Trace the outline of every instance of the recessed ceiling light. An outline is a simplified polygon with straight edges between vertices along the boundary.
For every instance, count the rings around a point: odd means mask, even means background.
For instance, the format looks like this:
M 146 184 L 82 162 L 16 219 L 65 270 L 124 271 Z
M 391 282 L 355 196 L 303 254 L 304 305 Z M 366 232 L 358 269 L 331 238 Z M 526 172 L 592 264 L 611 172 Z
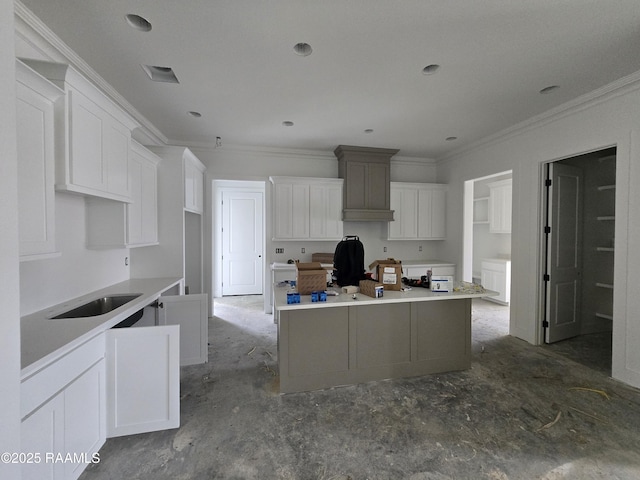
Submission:
M 312 48 L 309 44 L 302 42 L 301 43 L 297 43 L 293 48 L 295 53 L 300 56 L 307 56 L 311 54 L 312 52 Z
M 173 83 L 179 83 L 177 78 L 171 67 L 155 66 L 145 65 L 141 65 L 143 69 L 147 74 L 151 80 L 156 82 Z
M 441 65 L 435 64 L 430 64 L 422 69 L 422 73 L 425 75 L 430 75 L 434 74 L 439 70 L 440 66 Z
M 151 31 L 152 27 L 151 23 L 143 17 L 139 15 L 133 14 L 126 14 L 125 18 L 127 22 L 131 27 L 135 29 L 143 32 L 147 32 Z
M 375 131 L 372 129 L 366 129 L 365 128 L 364 133 L 369 134 L 373 133 Z
M 283 121 L 282 124 L 283 126 L 290 127 L 294 125 L 294 122 L 290 121 Z
M 548 94 L 558 89 L 560 87 L 557 85 L 552 85 L 544 88 L 539 91 L 540 94 Z
M 454 136 L 450 136 L 445 139 L 447 141 L 452 141 L 457 140 L 458 137 Z
M 199 118 L 203 115 L 199 112 L 195 111 L 189 111 L 186 113 L 191 116 L 197 118 Z

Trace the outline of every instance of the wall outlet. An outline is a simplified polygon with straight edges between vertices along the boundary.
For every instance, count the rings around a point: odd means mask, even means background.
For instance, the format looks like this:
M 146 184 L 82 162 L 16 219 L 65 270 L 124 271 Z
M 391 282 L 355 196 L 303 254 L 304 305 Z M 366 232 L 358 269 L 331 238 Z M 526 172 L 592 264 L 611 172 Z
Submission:
M 305 254 L 303 253 L 305 253 L 305 249 L 303 246 L 301 249 L 301 253 Z
M 420 246 L 419 245 L 419 250 L 418 248 L 419 252 L 422 252 L 422 248 L 424 247 Z
M 385 252 L 387 252 L 387 248 L 385 245 L 383 248 L 383 252 L 387 253 Z
M 275 251 L 276 254 L 283 254 L 284 252 L 284 248 L 276 248 Z

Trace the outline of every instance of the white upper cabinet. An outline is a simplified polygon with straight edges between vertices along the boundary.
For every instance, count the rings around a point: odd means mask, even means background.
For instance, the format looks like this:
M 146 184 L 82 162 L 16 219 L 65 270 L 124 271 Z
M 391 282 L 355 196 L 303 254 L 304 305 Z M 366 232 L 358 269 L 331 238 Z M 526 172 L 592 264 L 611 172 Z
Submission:
M 342 208 L 342 197 L 343 179 L 284 177 L 270 177 L 273 187 L 273 240 L 340 240 L 343 235 Z
M 390 186 L 391 208 L 394 212 L 394 221 L 389 222 L 388 233 L 388 240 L 437 240 L 444 239 L 446 234 L 446 194 L 447 186 L 442 184 L 430 184 L 391 182 Z
M 57 256 L 55 243 L 54 140 L 54 103 L 64 92 L 20 61 L 16 61 L 16 87 L 17 103 L 16 107 L 17 127 L 18 186 L 20 261 Z
M 87 247 L 92 248 L 109 248 L 138 247 L 158 244 L 158 228 L 157 167 L 161 160 L 158 156 L 143 146 L 132 140 L 129 165 L 129 181 L 131 193 L 131 203 L 125 203 L 101 198 L 93 197 L 87 199 L 87 215 L 86 219 L 87 231 Z
M 125 202 L 130 201 L 129 169 L 129 158 L 131 135 L 131 130 L 139 125 L 136 122 L 96 87 L 68 65 L 32 60 L 24 60 L 27 64 L 64 90 L 65 94 L 56 106 L 56 190 L 65 191 Z
M 204 210 L 204 178 L 205 166 L 191 152 L 186 150 L 184 160 L 184 206 L 185 210 L 195 213 L 202 214 Z
M 508 179 L 488 184 L 489 190 L 489 231 L 492 233 L 511 233 L 512 201 L 512 180 Z
M 132 246 L 138 246 L 153 245 L 158 243 L 158 211 L 157 188 L 157 166 L 160 162 L 160 158 L 141 145 L 132 140 L 132 145 L 129 170 L 131 186 L 131 203 L 126 205 L 127 213 L 127 245 Z

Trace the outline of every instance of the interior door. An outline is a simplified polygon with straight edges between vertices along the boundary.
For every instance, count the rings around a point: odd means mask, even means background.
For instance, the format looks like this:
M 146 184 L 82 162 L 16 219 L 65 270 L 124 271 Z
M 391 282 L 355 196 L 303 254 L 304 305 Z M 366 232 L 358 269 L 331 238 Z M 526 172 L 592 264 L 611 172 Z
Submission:
M 259 192 L 226 190 L 222 192 L 222 223 L 223 227 L 222 238 L 222 296 L 263 294 L 263 240 L 264 236 L 263 223 L 263 193 Z
M 581 281 L 582 215 L 583 177 L 581 168 L 553 162 L 549 167 L 547 183 L 548 193 L 547 211 L 548 215 L 547 254 L 546 308 L 545 341 L 551 343 L 579 335 L 581 313 L 580 303 Z

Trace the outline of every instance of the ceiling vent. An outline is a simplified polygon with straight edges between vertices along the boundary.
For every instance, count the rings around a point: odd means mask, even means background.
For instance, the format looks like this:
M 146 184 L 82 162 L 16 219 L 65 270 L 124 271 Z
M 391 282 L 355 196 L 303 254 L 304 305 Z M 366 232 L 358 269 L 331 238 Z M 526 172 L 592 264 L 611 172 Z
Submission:
M 173 83 L 178 84 L 179 82 L 176 76 L 171 67 L 155 66 L 145 65 L 141 65 L 143 69 L 152 81 L 158 82 L 169 83 Z

